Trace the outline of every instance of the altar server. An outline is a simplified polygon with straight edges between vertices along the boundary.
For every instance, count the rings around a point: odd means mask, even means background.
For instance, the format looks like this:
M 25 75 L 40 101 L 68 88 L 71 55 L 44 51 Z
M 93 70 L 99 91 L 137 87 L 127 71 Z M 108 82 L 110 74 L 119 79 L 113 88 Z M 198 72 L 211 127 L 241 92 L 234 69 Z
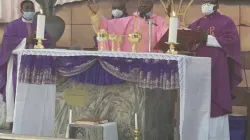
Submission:
M 34 45 L 35 41 L 36 22 L 33 20 L 35 13 L 34 4 L 32 1 L 28 0 L 23 0 L 20 5 L 21 9 L 22 17 L 8 24 L 4 31 L 3 40 L 0 49 L 0 92 L 3 96 L 4 101 L 6 101 L 7 116 L 6 121 L 9 122 L 13 122 L 14 101 L 14 97 L 16 90 L 17 68 L 17 57 L 13 57 L 12 55 L 12 51 L 18 49 L 32 49 Z M 50 42 L 49 37 L 50 36 L 46 35 L 46 39 L 47 39 L 44 43 L 45 47 L 49 45 L 51 41 Z
M 212 73 L 211 106 L 211 110 L 210 129 L 209 140 L 230 140 L 229 129 L 228 114 L 232 113 L 232 100 L 235 96 L 232 91 L 236 89 L 237 85 L 241 82 L 242 78 L 241 75 L 240 52 L 240 40 L 237 29 L 232 19 L 218 12 L 219 5 L 218 0 L 203 0 L 203 3 L 201 7 L 204 16 L 193 23 L 189 26 L 190 29 L 203 31 L 201 37 L 203 41 L 197 48 L 197 55 L 203 57 L 208 57 L 212 58 Z
M 121 35 L 125 35 L 122 43 L 121 44 L 121 51 L 131 52 L 132 48 L 132 44 L 131 43 L 128 39 L 127 35 L 136 32 L 142 35 L 142 39 L 141 40 L 137 45 L 137 52 L 148 52 L 149 50 L 149 28 L 148 19 L 152 19 L 152 20 L 154 24 L 152 28 L 152 48 L 153 48 L 167 30 L 168 29 L 168 25 L 167 20 L 153 13 L 152 14 L 153 2 L 152 0 L 139 0 L 138 9 L 132 16 L 116 19 L 108 20 L 104 17 L 100 17 L 95 11 L 93 11 L 93 15 L 91 18 L 93 27 L 97 33 L 100 29 L 104 29 L 107 31 L 111 34 Z M 106 44 L 106 46 L 112 46 Z M 106 49 L 110 50 L 110 47 Z

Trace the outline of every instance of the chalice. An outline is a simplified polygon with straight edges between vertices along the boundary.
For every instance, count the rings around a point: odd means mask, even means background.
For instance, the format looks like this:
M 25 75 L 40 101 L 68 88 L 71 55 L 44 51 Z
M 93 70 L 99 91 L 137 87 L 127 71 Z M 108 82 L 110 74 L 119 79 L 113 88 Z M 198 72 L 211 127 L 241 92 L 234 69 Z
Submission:
M 128 37 L 129 40 L 132 44 L 132 52 L 136 52 L 137 51 L 137 47 L 136 49 L 138 42 L 142 39 L 142 35 L 139 33 L 135 32 L 128 35 Z
M 111 40 L 112 44 L 111 48 L 112 46 L 111 51 L 114 51 L 114 45 L 117 38 L 117 36 L 113 34 L 109 34 L 109 40 Z
M 109 35 L 107 31 L 103 29 L 101 29 L 97 34 L 97 41 L 100 42 L 100 50 L 103 51 L 105 47 L 104 48 L 104 43 L 109 39 Z

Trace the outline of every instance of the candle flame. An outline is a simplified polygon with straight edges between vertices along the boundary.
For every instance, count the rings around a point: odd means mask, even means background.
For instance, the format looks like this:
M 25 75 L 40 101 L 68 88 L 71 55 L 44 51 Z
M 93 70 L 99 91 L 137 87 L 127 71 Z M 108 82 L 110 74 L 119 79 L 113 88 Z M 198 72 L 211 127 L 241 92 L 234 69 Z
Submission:
M 175 18 L 176 14 L 174 10 L 172 13 L 172 17 L 173 15 Z
M 43 10 L 41 8 L 40 10 L 40 14 L 43 14 Z

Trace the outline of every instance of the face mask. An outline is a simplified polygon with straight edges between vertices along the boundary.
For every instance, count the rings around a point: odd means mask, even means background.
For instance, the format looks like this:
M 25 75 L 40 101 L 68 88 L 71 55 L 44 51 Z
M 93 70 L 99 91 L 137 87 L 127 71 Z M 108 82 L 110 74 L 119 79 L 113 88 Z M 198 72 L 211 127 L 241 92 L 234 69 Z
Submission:
M 205 15 L 209 15 L 213 13 L 214 13 L 215 9 L 214 11 L 214 8 L 216 5 L 208 3 L 204 3 L 206 4 L 202 4 L 202 13 Z
M 35 12 L 23 12 L 23 15 L 24 19 L 28 20 L 32 20 L 35 14 Z
M 112 14 L 114 17 L 115 18 L 119 18 L 123 16 L 123 11 L 118 9 L 114 9 L 113 11 L 112 9 Z

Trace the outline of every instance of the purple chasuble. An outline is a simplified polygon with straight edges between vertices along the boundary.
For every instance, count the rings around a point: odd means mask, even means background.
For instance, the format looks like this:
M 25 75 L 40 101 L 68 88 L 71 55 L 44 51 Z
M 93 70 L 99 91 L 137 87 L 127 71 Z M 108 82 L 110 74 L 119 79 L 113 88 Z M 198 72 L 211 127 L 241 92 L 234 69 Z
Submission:
M 17 46 L 21 43 L 22 40 L 28 36 L 28 33 L 27 24 L 22 21 L 22 17 L 18 19 L 13 21 L 14 22 L 9 23 L 5 29 L 2 42 L 0 49 L 0 92 L 3 96 L 4 101 L 6 101 L 6 95 L 5 90 L 7 78 L 7 69 L 8 61 L 11 55 L 13 50 L 15 50 Z M 13 74 L 13 85 L 14 93 L 16 92 L 16 88 L 17 70 L 17 57 L 14 57 Z M 51 41 L 48 34 L 46 33 L 45 32 L 45 37 L 47 40 L 43 42 L 45 47 L 50 45 L 51 43 Z M 35 22 L 31 24 L 32 33 L 36 31 L 36 24 Z M 34 42 L 33 45 L 35 42 L 34 40 Z
M 197 50 L 197 55 L 203 57 L 212 57 L 212 75 L 211 80 L 212 78 L 211 89 L 211 117 L 216 117 L 221 116 L 232 113 L 232 98 L 234 98 L 233 92 L 237 87 L 237 86 L 242 80 L 241 72 L 240 55 L 240 40 L 237 29 L 232 19 L 228 17 L 217 12 L 216 12 L 211 15 L 207 17 L 200 18 L 189 26 L 190 29 L 195 30 L 199 28 L 203 30 L 207 31 L 207 33 L 215 37 L 219 43 L 223 48 L 208 46 L 206 46 L 206 43 L 201 43 Z

